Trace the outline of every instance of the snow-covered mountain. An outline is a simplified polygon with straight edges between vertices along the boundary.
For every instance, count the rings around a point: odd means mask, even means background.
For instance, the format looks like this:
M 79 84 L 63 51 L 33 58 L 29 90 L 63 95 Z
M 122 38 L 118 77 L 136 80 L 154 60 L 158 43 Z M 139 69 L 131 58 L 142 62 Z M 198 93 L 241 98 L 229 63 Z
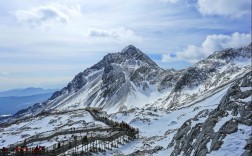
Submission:
M 252 44 L 248 46 L 236 49 L 229 48 L 214 53 L 204 60 L 200 61 L 193 66 L 183 70 L 165 70 L 161 68 L 145 54 L 135 47 L 130 45 L 123 49 L 121 52 L 108 54 L 99 62 L 91 67 L 76 75 L 70 83 L 60 91 L 55 92 L 47 101 L 41 103 L 20 111 L 15 115 L 16 117 L 34 115 L 44 111 L 49 111 L 72 110 L 82 108 L 89 106 L 101 107 L 111 113 L 121 110 L 126 110 L 135 107 L 143 108 L 149 106 L 158 106 L 159 108 L 172 109 L 188 104 L 196 99 L 201 100 L 201 97 L 210 96 L 221 87 L 227 85 L 251 70 L 251 65 L 250 67 Z
M 89 106 L 101 107 L 105 109 L 110 108 L 117 109 L 124 105 L 127 103 L 128 97 L 136 93 L 140 93 L 147 96 L 151 93 L 153 88 L 156 89 L 156 85 L 160 74 L 165 71 L 162 69 L 146 55 L 138 49 L 131 45 L 124 49 L 119 53 L 114 53 L 106 55 L 102 60 L 93 66 L 80 73 L 64 88 L 60 92 L 56 92 L 47 102 L 44 109 L 47 111 L 48 110 L 56 109 L 60 110 L 65 109 L 72 109 L 81 108 Z
M 161 92 L 157 90 L 163 76 L 168 73 L 174 73 L 174 70 L 165 70 L 161 68 L 146 55 L 138 49 L 131 45 L 123 49 L 121 52 L 108 54 L 99 62 L 93 66 L 76 75 L 70 83 L 60 91 L 56 92 L 46 101 L 40 104 L 17 113 L 18 116 L 37 114 L 43 111 L 68 110 L 83 108 L 88 106 L 103 107 L 101 108 L 114 112 L 129 105 L 143 107 L 147 99 L 151 99 L 155 100 Z

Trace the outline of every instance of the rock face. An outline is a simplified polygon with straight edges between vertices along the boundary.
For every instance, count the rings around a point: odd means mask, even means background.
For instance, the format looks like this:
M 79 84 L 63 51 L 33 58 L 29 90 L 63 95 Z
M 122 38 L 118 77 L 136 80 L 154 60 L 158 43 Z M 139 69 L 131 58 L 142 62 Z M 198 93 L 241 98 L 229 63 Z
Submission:
M 218 150 L 225 143 L 224 141 L 225 137 L 243 129 L 238 128 L 242 126 L 247 126 L 248 133 L 250 133 L 250 138 L 248 138 L 246 146 L 244 147 L 245 151 L 243 155 L 252 155 L 251 145 L 252 146 L 251 142 L 252 136 L 251 137 L 252 115 L 252 103 L 251 99 L 252 93 L 252 72 L 250 72 L 232 84 L 226 94 L 222 99 L 220 103 L 217 108 L 211 111 L 207 109 L 201 112 L 193 118 L 188 120 L 180 127 L 178 131 L 175 135 L 172 141 L 168 146 L 168 148 L 174 147 L 174 149 L 171 155 L 177 155 L 181 154 L 186 155 L 193 155 L 198 156 L 205 155 L 212 152 Z
M 169 109 L 174 109 L 187 104 L 206 95 L 210 96 L 214 92 L 220 87 L 227 85 L 246 74 L 251 68 L 250 64 L 252 45 L 237 49 L 225 49 L 222 51 L 216 52 L 208 57 L 208 58 L 197 63 L 193 66 L 183 70 L 175 70 L 173 69 L 165 70 L 161 68 L 145 54 L 135 47 L 131 45 L 123 49 L 121 52 L 108 54 L 100 61 L 91 67 L 76 75 L 70 83 L 61 90 L 56 92 L 46 101 L 35 105 L 26 109 L 17 112 L 14 116 L 0 119 L 0 123 L 11 119 L 33 115 L 46 111 L 53 111 L 70 110 L 84 108 L 88 106 L 92 106 L 99 107 L 114 112 L 133 107 L 144 107 L 147 103 L 151 106 Z

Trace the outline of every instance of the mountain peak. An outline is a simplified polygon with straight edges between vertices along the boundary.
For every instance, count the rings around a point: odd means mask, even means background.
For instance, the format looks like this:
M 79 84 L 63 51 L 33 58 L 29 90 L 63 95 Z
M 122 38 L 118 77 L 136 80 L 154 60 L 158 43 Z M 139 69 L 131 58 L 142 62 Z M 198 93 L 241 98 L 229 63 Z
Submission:
M 127 55 L 135 57 L 133 56 L 141 56 L 146 55 L 144 53 L 134 46 L 133 45 L 129 45 L 125 47 L 121 52 L 123 55 Z
M 129 45 L 127 46 L 122 50 L 120 54 L 125 58 L 128 59 L 140 60 L 140 61 L 144 62 L 157 69 L 160 69 L 160 67 L 152 60 L 144 53 L 140 50 L 134 46 L 133 45 Z
M 133 45 L 129 45 L 125 47 L 121 52 L 124 53 L 130 50 L 134 50 L 137 51 L 138 49 Z

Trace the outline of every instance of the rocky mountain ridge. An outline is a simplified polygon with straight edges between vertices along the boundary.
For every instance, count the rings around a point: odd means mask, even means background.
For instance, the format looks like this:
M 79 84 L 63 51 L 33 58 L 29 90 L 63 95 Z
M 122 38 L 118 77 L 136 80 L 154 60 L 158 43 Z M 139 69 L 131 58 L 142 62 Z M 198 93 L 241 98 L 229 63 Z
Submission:
M 251 57 L 252 45 L 250 44 L 249 46 L 241 48 L 235 49 L 231 48 L 225 49 L 221 51 L 216 52 L 204 60 L 200 61 L 193 66 L 188 68 L 178 75 L 169 75 L 165 82 L 169 84 L 171 82 L 175 82 L 175 86 L 169 85 L 173 87 L 172 88 L 170 93 L 165 99 L 160 102 L 157 102 L 153 105 L 159 105 L 169 109 L 175 107 L 182 106 L 196 99 L 201 97 L 203 95 L 213 92 L 221 86 L 226 85 L 243 76 L 251 70 Z

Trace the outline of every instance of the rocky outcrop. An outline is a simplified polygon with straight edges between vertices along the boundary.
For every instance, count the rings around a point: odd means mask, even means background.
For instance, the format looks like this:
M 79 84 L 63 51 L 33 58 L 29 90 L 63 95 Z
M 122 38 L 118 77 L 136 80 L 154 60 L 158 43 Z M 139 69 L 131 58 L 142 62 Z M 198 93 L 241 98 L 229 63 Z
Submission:
M 151 155 L 159 151 L 160 150 L 164 149 L 163 148 L 162 146 L 156 146 L 155 148 L 147 150 L 141 150 L 143 151 L 139 150 L 138 150 L 126 156 L 142 156 Z
M 250 127 L 252 126 L 252 103 L 251 99 L 252 91 L 252 72 L 248 72 L 244 77 L 233 83 L 229 89 L 226 94 L 222 99 L 218 107 L 212 111 L 206 110 L 202 111 L 197 115 L 193 118 L 186 121 L 179 129 L 175 135 L 172 141 L 168 146 L 168 148 L 174 147 L 174 149 L 171 155 L 180 155 L 178 154 L 187 155 L 202 156 L 215 150 L 219 150 L 219 149 L 223 143 L 224 138 L 228 135 L 231 135 L 237 131 L 240 124 L 246 125 Z M 243 148 L 246 150 L 242 155 L 251 155 L 251 141 L 252 137 L 250 134 L 250 138 L 248 138 L 246 146 Z M 207 118 L 201 122 L 196 122 L 203 118 Z M 209 146 L 210 148 L 206 147 Z

